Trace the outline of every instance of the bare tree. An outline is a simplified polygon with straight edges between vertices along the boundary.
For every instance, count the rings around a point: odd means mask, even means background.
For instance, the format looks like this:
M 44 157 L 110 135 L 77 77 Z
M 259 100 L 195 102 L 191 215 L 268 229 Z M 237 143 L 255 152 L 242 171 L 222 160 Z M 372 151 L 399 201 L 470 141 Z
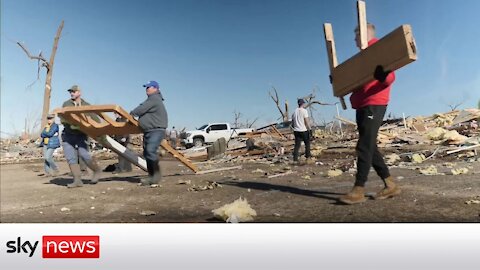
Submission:
M 281 107 L 279 101 L 278 93 L 275 87 L 273 85 L 272 88 L 274 92 L 275 95 L 274 96 L 270 90 L 269 93 L 269 94 L 272 99 L 275 103 L 281 115 L 281 117 L 283 121 L 284 122 L 288 121 L 289 117 L 288 106 L 288 101 L 285 101 L 285 107 L 283 111 Z
M 306 105 L 305 108 L 309 108 L 313 105 L 321 105 L 325 106 L 325 105 L 329 106 L 333 106 L 334 104 L 322 102 L 318 100 L 316 100 L 316 87 L 314 87 L 309 95 L 303 97 L 300 99 L 304 99 L 306 101 Z
M 252 127 L 258 119 L 260 117 L 257 117 L 252 121 L 251 122 L 248 118 L 244 123 L 240 120 L 242 117 L 242 113 L 240 112 L 234 111 L 234 120 L 233 124 L 234 128 L 252 128 Z
M 49 62 L 43 56 L 41 51 L 38 56 L 31 55 L 26 46 L 17 41 L 17 43 L 27 55 L 30 59 L 38 61 L 39 67 L 45 67 L 47 71 L 45 84 L 44 99 L 42 116 L 41 121 L 41 127 L 45 127 L 47 120 L 47 115 L 49 111 L 50 104 L 51 90 L 51 85 L 53 69 L 55 56 L 57 50 L 58 44 L 59 39 L 64 25 L 63 19 L 58 29 L 55 37 L 53 46 Z M 37 76 L 38 79 L 38 73 Z
M 235 128 L 239 128 L 240 120 L 240 119 L 242 115 L 240 112 L 238 112 L 234 111 L 234 121 L 233 123 Z
M 313 105 L 329 106 L 333 106 L 336 104 L 333 104 L 322 102 L 316 99 L 316 92 L 317 88 L 316 86 L 312 89 L 312 93 L 311 93 L 308 95 L 300 98 L 303 99 L 306 101 L 305 109 L 308 109 L 310 114 L 310 117 L 315 125 L 317 124 L 315 120 L 313 112 L 317 110 L 315 108 Z
M 464 99 L 463 101 L 456 103 L 452 103 L 446 104 L 450 107 L 451 111 L 454 111 L 466 101 Z
M 246 121 L 245 127 L 248 128 L 252 128 L 255 123 L 258 119 L 258 117 L 256 117 L 251 123 L 248 118 Z
M 17 127 L 13 121 L 10 122 L 13 131 L 11 134 L 12 137 L 20 138 L 25 139 L 29 139 L 38 138 L 40 135 L 41 130 L 39 131 L 40 118 L 38 116 L 38 111 L 30 110 L 26 112 L 26 113 L 24 121 L 24 125 L 23 129 L 17 129 Z

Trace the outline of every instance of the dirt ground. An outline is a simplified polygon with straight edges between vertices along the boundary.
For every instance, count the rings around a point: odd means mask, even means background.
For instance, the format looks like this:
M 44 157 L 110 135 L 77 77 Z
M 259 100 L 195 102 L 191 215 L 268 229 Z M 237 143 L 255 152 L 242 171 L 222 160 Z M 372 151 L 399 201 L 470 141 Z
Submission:
M 480 204 L 466 204 L 470 200 L 480 200 L 480 162 L 457 162 L 457 166 L 470 167 L 468 175 L 421 175 L 418 171 L 404 168 L 392 168 L 391 172 L 403 188 L 403 193 L 397 197 L 385 200 L 369 200 L 362 204 L 349 206 L 337 204 L 337 198 L 351 189 L 355 177 L 348 173 L 332 178 L 326 177 L 327 165 L 312 165 L 294 166 L 282 164 L 275 165 L 260 163 L 229 164 L 228 166 L 243 165 L 242 169 L 195 176 L 176 160 L 168 159 L 162 165 L 164 177 L 158 188 L 137 186 L 138 180 L 146 174 L 136 167 L 132 173 L 118 174 L 103 172 L 101 181 L 96 185 L 88 185 L 88 176 L 84 178 L 85 187 L 72 189 L 65 188 L 71 180 L 67 173 L 68 169 L 66 162 L 58 162 L 63 175 L 56 177 L 41 176 L 43 171 L 41 163 L 28 164 L 1 165 L 0 183 L 1 205 L 0 219 L 3 223 L 33 222 L 224 222 L 213 217 L 212 210 L 241 197 L 245 197 L 257 213 L 254 222 L 480 222 Z M 381 189 L 384 184 L 372 171 L 366 187 L 369 196 Z M 268 179 L 260 170 L 270 172 L 290 166 L 294 174 Z M 220 183 L 221 187 L 203 191 L 188 191 L 188 187 L 205 185 L 208 181 Z M 424 166 L 435 164 L 439 169 L 445 161 L 429 160 Z M 100 161 L 102 168 L 116 161 Z M 155 215 L 142 215 L 141 211 L 154 211 Z M 178 184 L 189 180 L 192 184 Z

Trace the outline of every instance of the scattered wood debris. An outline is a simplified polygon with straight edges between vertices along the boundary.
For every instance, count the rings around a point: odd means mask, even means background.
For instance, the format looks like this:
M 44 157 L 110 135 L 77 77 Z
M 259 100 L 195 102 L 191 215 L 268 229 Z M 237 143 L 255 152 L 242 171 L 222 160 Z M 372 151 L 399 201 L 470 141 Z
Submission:
M 198 186 L 193 185 L 193 186 L 187 189 L 187 191 L 192 191 L 196 192 L 200 191 L 211 190 L 216 188 L 220 188 L 224 187 L 220 184 L 216 182 L 208 182 L 206 185 Z

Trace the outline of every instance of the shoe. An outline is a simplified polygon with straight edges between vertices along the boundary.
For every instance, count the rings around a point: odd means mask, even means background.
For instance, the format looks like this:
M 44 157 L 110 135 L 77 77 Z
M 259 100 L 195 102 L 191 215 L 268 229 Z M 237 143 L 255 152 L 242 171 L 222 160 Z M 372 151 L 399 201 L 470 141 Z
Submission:
M 306 164 L 308 165 L 312 165 L 316 163 L 316 158 L 312 157 L 310 157 L 306 159 Z
M 150 186 L 152 184 L 151 180 L 151 176 L 147 176 L 147 177 L 141 179 L 139 185 L 140 186 Z
M 354 186 L 352 190 L 347 194 L 339 198 L 339 201 L 345 204 L 351 205 L 352 204 L 356 204 L 365 202 L 367 199 L 365 196 L 364 187 L 358 186 Z
M 162 177 L 161 173 L 161 169 L 158 161 L 153 163 L 153 177 L 152 177 L 150 182 L 153 184 L 157 184 L 161 181 Z
M 385 179 L 384 180 L 385 184 L 385 188 L 378 192 L 374 197 L 374 199 L 379 200 L 390 198 L 395 196 L 401 193 L 401 191 L 400 187 L 396 184 L 394 183 L 393 178 L 394 177 L 390 176 Z
M 81 176 L 83 176 L 87 177 L 89 174 L 88 170 L 86 168 L 85 170 L 81 170 Z
M 56 170 L 52 170 L 50 173 L 50 174 L 52 177 L 56 177 L 56 176 L 60 175 L 60 173 L 58 169 Z
M 97 163 L 94 159 L 92 159 L 88 162 L 86 162 L 86 164 L 93 172 L 93 174 L 91 178 L 91 184 L 97 184 L 100 176 L 101 170 Z
M 68 184 L 67 187 L 70 188 L 82 187 L 83 185 L 83 183 L 81 177 L 81 172 L 79 164 L 69 164 L 70 169 L 73 177 L 73 183 Z

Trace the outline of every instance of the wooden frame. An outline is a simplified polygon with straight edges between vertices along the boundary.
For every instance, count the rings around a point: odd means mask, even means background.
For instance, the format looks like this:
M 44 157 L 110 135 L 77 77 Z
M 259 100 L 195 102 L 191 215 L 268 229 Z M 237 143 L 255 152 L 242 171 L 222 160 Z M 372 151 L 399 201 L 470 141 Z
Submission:
M 142 132 L 138 126 L 138 122 L 127 112 L 117 105 L 87 105 L 89 106 L 65 107 L 54 110 L 54 112 L 71 124 L 80 127 L 83 132 L 93 138 L 94 138 L 104 135 L 116 135 L 137 134 Z M 128 121 L 125 122 L 117 122 L 107 115 L 110 111 L 116 113 Z M 95 121 L 91 116 L 95 115 L 100 118 L 100 122 Z
M 417 59 L 415 43 L 410 25 L 402 25 L 380 40 L 336 67 L 332 73 L 334 95 L 338 97 L 346 95 L 365 84 L 374 80 L 373 73 L 377 65 L 381 65 L 386 70 L 394 71 L 416 60 Z
M 381 65 L 386 70 L 394 71 L 416 60 L 416 46 L 411 27 L 410 25 L 402 25 L 387 35 L 371 46 L 368 46 L 367 37 L 367 31 L 366 8 L 364 1 L 357 1 L 358 19 L 358 26 L 361 46 L 362 50 L 357 54 L 338 66 L 332 27 L 330 23 L 324 23 L 324 29 L 327 52 L 331 74 L 333 92 L 334 96 L 342 98 L 367 83 L 374 80 L 373 74 L 376 66 Z M 345 110 L 344 102 L 342 100 L 342 106 Z
M 141 169 L 147 172 L 146 161 L 114 140 L 108 135 L 122 135 L 143 133 L 138 125 L 138 121 L 133 118 L 130 114 L 117 105 L 87 105 L 89 106 L 67 107 L 60 108 L 53 111 L 60 117 L 64 119 L 69 123 L 73 125 L 78 126 L 81 131 L 89 136 L 98 140 L 117 154 L 125 158 Z M 180 153 L 171 147 L 166 140 L 162 140 L 161 147 L 163 148 L 195 173 L 199 172 L 198 168 L 189 160 Z M 106 114 L 113 111 L 128 121 L 125 122 L 116 122 Z M 100 118 L 100 122 L 98 122 L 91 117 L 96 116 Z

